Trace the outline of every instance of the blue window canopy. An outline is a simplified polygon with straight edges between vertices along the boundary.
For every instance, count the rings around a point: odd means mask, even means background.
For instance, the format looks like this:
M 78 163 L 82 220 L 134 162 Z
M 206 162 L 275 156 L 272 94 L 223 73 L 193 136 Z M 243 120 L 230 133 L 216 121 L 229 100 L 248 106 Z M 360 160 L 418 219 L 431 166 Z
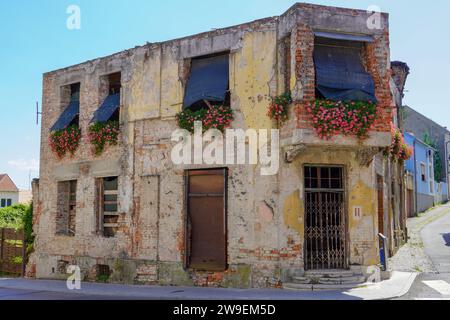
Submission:
M 76 118 L 79 114 L 79 101 L 73 99 L 65 109 L 51 129 L 51 131 L 54 131 L 66 129 Z
M 372 77 L 365 69 L 362 63 L 361 50 L 362 47 L 356 42 L 348 42 L 349 46 L 339 46 L 322 44 L 320 43 L 315 45 L 314 54 L 314 60 L 316 72 L 316 89 L 324 98 L 332 100 L 349 101 L 359 100 L 377 102 L 375 95 L 375 85 Z
M 203 100 L 221 102 L 225 101 L 227 92 L 229 85 L 229 58 L 227 53 L 222 55 L 203 58 L 196 58 L 192 59 L 189 79 L 187 84 L 183 103 L 183 107 L 187 108 L 196 103 Z
M 114 114 L 118 109 L 120 105 L 120 95 L 121 94 L 117 93 L 115 94 L 111 94 L 107 96 L 99 108 L 97 109 L 91 122 L 107 122 Z

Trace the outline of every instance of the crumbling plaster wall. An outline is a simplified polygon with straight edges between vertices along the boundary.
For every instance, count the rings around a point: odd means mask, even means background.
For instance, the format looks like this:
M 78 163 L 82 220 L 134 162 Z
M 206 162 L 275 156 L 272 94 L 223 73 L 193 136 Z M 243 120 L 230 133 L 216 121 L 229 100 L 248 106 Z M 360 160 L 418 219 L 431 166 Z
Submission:
M 95 278 L 95 264 L 108 264 L 113 271 L 112 281 L 147 283 L 255 287 L 279 286 L 287 270 L 303 268 L 303 165 L 307 163 L 343 164 L 347 171 L 348 226 L 350 264 L 376 265 L 377 251 L 374 236 L 376 223 L 375 192 L 371 167 L 361 166 L 354 140 L 342 138 L 338 144 L 346 145 L 345 149 L 327 150 L 308 148 L 291 163 L 284 162 L 284 151 L 280 153 L 280 174 L 273 176 L 261 176 L 259 165 L 229 165 L 228 190 L 228 270 L 224 272 L 193 272 L 184 270 L 184 170 L 199 166 L 174 166 L 170 160 L 171 132 L 177 128 L 174 116 L 181 108 L 189 61 L 192 57 L 226 51 L 230 52 L 230 78 L 231 106 L 235 112 L 234 128 L 275 129 L 279 125 L 269 120 L 266 113 L 270 97 L 285 91 L 282 71 L 282 56 L 277 43 L 291 33 L 291 70 L 290 89 L 295 99 L 305 100 L 314 91 L 310 77 L 314 75 L 312 56 L 302 56 L 312 52 L 311 31 L 312 27 L 351 32 L 358 32 L 365 12 L 317 8 L 301 5 L 292 8 L 282 16 L 167 42 L 147 45 L 44 75 L 40 182 L 35 230 L 37 234 L 36 249 L 28 269 L 36 268 L 36 277 L 59 277 L 55 270 L 59 259 L 80 265 L 86 278 Z M 94 157 L 90 151 L 86 133 L 92 115 L 100 104 L 99 83 L 100 75 L 122 71 L 121 137 L 119 145 L 108 148 L 102 156 Z M 81 81 L 80 123 L 83 133 L 83 141 L 74 157 L 57 160 L 51 152 L 47 142 L 49 130 L 60 114 L 60 86 Z M 96 234 L 94 206 L 95 177 L 119 175 L 119 194 L 120 230 L 115 238 L 104 238 Z M 76 237 L 55 236 L 56 196 L 56 182 L 78 178 Z M 296 109 L 292 108 L 290 122 L 282 127 L 282 136 L 290 137 L 303 118 L 297 122 Z M 352 216 L 354 206 L 362 206 L 363 218 L 355 220 Z M 387 51 L 383 46 L 376 68 L 384 69 L 383 57 Z M 385 136 L 373 138 L 373 146 L 384 144 Z M 386 33 L 373 31 L 377 37 L 387 37 Z M 287 144 L 299 142 L 287 139 Z

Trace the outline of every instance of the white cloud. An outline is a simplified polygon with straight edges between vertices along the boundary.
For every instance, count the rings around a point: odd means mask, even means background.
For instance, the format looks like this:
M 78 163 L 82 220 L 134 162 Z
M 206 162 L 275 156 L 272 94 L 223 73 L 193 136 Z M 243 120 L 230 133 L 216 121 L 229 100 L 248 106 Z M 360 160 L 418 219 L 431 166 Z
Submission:
M 8 165 L 12 167 L 21 171 L 38 171 L 39 169 L 39 161 L 35 159 L 26 160 L 24 159 L 20 159 L 16 160 L 12 160 L 8 161 Z

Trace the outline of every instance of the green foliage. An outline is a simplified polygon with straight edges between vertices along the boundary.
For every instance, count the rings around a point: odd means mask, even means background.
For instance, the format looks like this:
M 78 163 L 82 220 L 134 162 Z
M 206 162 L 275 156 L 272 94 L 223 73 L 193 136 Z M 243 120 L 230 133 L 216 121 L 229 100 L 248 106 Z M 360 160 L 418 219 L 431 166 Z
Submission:
M 103 151 L 106 145 L 107 144 L 112 145 L 116 145 L 118 141 L 118 137 L 120 132 L 120 126 L 118 121 L 109 121 L 105 122 L 97 122 L 90 126 L 88 135 L 90 142 L 93 147 L 94 155 L 100 155 Z
M 307 111 L 310 113 L 313 126 L 317 135 L 323 139 L 329 139 L 333 136 L 339 134 L 343 134 L 347 136 L 354 136 L 361 140 L 367 138 L 370 129 L 377 119 L 379 111 L 376 104 L 370 101 L 340 101 L 316 99 L 306 106 Z
M 442 180 L 442 175 L 443 171 L 441 159 L 437 144 L 430 138 L 428 134 L 425 134 L 423 138 L 423 142 L 435 149 L 434 156 L 434 180 L 438 182 Z
M 104 283 L 108 282 L 109 278 L 109 275 L 103 274 L 99 275 L 97 275 L 96 280 L 98 282 Z
M 291 94 L 288 92 L 281 95 L 272 98 L 272 101 L 269 106 L 267 114 L 268 117 L 277 121 L 281 121 L 283 122 L 287 120 L 288 116 L 288 107 L 292 102 Z
M 176 116 L 177 121 L 179 127 L 188 131 L 192 133 L 194 132 L 194 123 L 198 121 L 202 122 L 202 130 L 205 132 L 210 129 L 216 129 L 222 131 L 222 133 L 225 128 L 229 127 L 234 118 L 233 110 L 228 106 L 216 105 L 212 105 L 210 108 L 193 111 L 188 108 L 180 112 Z
M 0 209 L 0 227 L 5 228 L 10 228 L 18 230 L 24 230 L 25 236 L 27 243 L 32 243 L 34 239 L 33 235 L 32 226 L 32 206 L 23 204 L 15 204 L 15 205 L 8 207 Z
M 68 152 L 73 156 L 78 148 L 81 137 L 81 129 L 76 125 L 71 125 L 65 129 L 53 131 L 50 134 L 49 139 L 49 143 L 52 150 L 59 158 L 63 158 Z
M 406 160 L 410 159 L 414 152 L 413 148 L 409 146 L 405 143 L 403 135 L 399 128 L 396 128 L 391 122 L 391 134 L 392 136 L 391 145 L 384 150 L 384 156 L 391 159 L 393 161 L 397 161 L 402 162 Z

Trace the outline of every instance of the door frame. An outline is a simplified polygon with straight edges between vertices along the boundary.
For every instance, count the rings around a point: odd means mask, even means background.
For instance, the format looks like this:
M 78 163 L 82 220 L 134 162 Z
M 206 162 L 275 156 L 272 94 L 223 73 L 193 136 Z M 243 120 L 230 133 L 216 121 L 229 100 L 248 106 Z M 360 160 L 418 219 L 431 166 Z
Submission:
M 343 198 L 343 212 L 344 234 L 345 238 L 344 249 L 344 266 L 343 270 L 349 269 L 350 265 L 350 246 L 349 223 L 348 224 L 349 218 L 348 189 L 347 166 L 343 164 L 326 164 L 304 163 L 302 166 L 302 170 L 301 174 L 303 189 L 303 225 L 304 229 L 303 244 L 303 265 L 305 270 L 317 270 L 307 268 L 306 263 L 307 248 L 306 243 L 306 231 L 307 226 L 306 215 L 306 198 L 305 175 L 305 171 L 306 167 L 329 168 L 342 168 L 342 184 L 343 188 L 342 192 Z
M 189 177 L 191 172 L 196 171 L 223 171 L 224 182 L 224 193 L 223 197 L 224 201 L 223 210 L 224 238 L 225 246 L 224 250 L 225 254 L 225 262 L 224 271 L 228 270 L 229 266 L 228 261 L 228 219 L 227 215 L 228 209 L 228 177 L 229 169 L 226 167 L 221 167 L 219 168 L 205 168 L 185 169 L 184 172 L 184 217 L 183 221 L 184 241 L 184 249 L 182 253 L 183 259 L 183 269 L 186 271 L 208 271 L 206 270 L 201 270 L 190 267 L 191 247 L 191 236 L 189 210 Z

